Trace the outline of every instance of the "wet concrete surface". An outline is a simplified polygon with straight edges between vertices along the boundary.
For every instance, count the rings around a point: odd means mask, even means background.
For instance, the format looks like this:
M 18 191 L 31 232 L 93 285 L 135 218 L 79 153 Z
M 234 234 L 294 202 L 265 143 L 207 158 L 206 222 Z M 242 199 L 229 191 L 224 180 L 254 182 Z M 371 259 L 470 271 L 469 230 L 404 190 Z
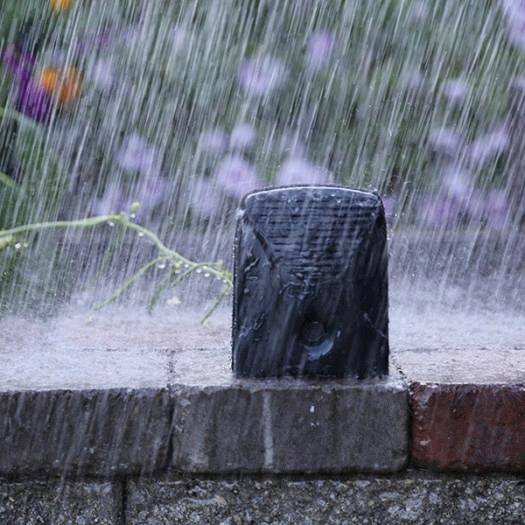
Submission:
M 190 472 L 390 472 L 404 468 L 408 460 L 408 411 L 407 388 L 395 369 L 389 378 L 358 382 L 354 380 L 318 381 L 235 379 L 232 374 L 228 331 L 220 317 L 218 324 L 203 328 L 191 321 L 180 319 L 175 323 L 141 317 L 128 319 L 102 316 L 88 324 L 85 320 L 59 319 L 43 322 L 20 321 L 10 346 L 0 352 L 4 364 L 0 372 L 0 437 L 7 446 L 0 450 L 0 473 L 8 474 L 46 472 L 57 474 L 123 475 L 148 473 L 169 469 Z
M 477 470 L 480 466 L 473 456 L 485 458 L 487 469 L 520 471 L 524 454 L 522 404 L 525 357 L 523 315 L 500 312 L 433 310 L 417 299 L 409 304 L 393 306 L 391 315 L 392 377 L 387 380 L 351 381 L 242 381 L 232 378 L 229 311 L 219 312 L 206 327 L 201 325 L 196 311 L 164 309 L 150 317 L 135 309 L 108 309 L 88 319 L 85 313 L 68 313 L 46 320 L 4 318 L 0 323 L 0 437 L 10 446 L 2 448 L 0 473 L 44 472 L 104 475 L 142 474 L 170 468 L 190 472 L 308 472 L 385 471 L 401 469 L 407 462 L 409 385 L 411 394 L 413 459 L 426 468 L 446 469 Z M 460 404 L 472 395 L 472 384 L 493 388 L 491 395 Z M 448 449 L 448 460 L 436 454 Z M 399 368 L 406 384 L 394 371 Z M 439 418 L 432 406 L 440 406 Z M 502 439 L 508 445 L 497 448 Z

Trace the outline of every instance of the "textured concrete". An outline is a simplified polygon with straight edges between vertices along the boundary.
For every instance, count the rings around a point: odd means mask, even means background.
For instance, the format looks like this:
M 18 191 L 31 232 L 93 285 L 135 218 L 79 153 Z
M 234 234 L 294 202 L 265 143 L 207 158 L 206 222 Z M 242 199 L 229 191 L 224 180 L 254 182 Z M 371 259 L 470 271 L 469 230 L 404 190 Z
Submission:
M 0 478 L 0 524 L 8 525 L 117 525 L 121 522 L 122 492 L 119 484 L 89 482 L 69 482 L 63 483 L 52 481 L 35 481 L 12 483 L 3 482 Z
M 455 385 L 469 385 L 512 386 L 525 384 L 525 348 L 502 350 L 494 347 L 486 349 L 480 348 L 472 348 L 462 349 L 460 345 L 455 349 L 429 349 L 400 351 L 393 353 L 393 359 L 408 381 L 424 384 Z M 525 339 L 525 324 L 522 331 Z
M 417 465 L 444 471 L 482 472 L 481 471 L 525 472 L 525 351 L 521 350 L 466 350 L 453 352 L 442 350 L 435 351 L 408 351 L 396 353 L 395 359 L 410 383 L 412 461 Z
M 228 480 L 134 481 L 129 483 L 126 510 L 126 524 L 131 525 L 168 525 L 185 524 L 256 525 L 371 524 L 398 524 L 402 523 L 421 524 L 436 523 L 451 524 L 522 524 L 525 505 L 525 483 L 513 478 L 433 477 L 412 472 L 408 475 L 382 477 L 357 477 L 345 480 L 300 480 L 278 479 L 256 480 L 247 478 L 240 480 Z

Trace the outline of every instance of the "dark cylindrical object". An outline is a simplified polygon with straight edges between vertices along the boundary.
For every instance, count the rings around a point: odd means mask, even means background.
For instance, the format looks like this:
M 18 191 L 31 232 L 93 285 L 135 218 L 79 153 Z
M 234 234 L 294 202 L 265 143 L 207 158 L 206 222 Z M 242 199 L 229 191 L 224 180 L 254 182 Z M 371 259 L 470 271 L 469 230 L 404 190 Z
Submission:
M 388 303 L 386 226 L 383 206 L 378 194 L 339 187 L 322 186 L 297 186 L 260 191 L 249 194 L 244 198 L 238 216 L 235 245 L 233 336 L 233 370 L 237 377 L 353 377 L 360 378 L 380 376 L 388 374 Z

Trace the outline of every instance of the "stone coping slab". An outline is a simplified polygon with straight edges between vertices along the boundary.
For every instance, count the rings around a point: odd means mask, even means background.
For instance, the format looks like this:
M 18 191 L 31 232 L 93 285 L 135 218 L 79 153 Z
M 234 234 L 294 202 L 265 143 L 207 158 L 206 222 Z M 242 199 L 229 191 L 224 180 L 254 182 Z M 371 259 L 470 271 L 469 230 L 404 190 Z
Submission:
M 0 320 L 0 475 L 66 474 L 104 476 L 147 474 L 172 470 L 193 473 L 391 472 L 405 467 L 408 457 L 408 440 L 412 439 L 412 461 L 418 465 L 439 470 L 524 472 L 525 445 L 523 384 L 525 376 L 525 345 L 521 337 L 523 316 L 512 317 L 502 312 L 484 318 L 481 328 L 476 314 L 447 312 L 434 316 L 430 310 L 408 304 L 393 309 L 391 377 L 386 380 L 361 382 L 239 381 L 231 377 L 228 316 L 221 313 L 208 327 L 202 329 L 191 312 L 184 315 L 161 314 L 150 318 L 141 313 L 102 315 L 87 323 L 85 315 L 67 315 L 46 321 L 11 319 Z M 462 329 L 477 335 L 461 338 Z
M 169 470 L 206 473 L 248 472 L 286 473 L 291 472 L 391 472 L 404 468 L 408 461 L 408 390 L 397 371 L 384 380 L 353 381 L 237 380 L 231 374 L 229 345 L 218 346 L 206 331 L 197 331 L 182 344 L 180 338 L 167 347 L 141 349 L 130 334 L 128 342 L 108 349 L 63 344 L 49 336 L 35 352 L 26 346 L 0 349 L 0 474 L 29 476 L 36 474 L 111 476 L 145 474 Z M 69 336 L 78 342 L 84 336 L 78 331 Z
M 414 350 L 395 353 L 394 360 L 409 382 L 410 387 L 412 462 L 419 466 L 445 471 L 481 472 L 486 471 L 525 472 L 525 350 L 473 350 Z
M 178 400 L 174 414 L 174 423 L 172 468 L 192 472 L 266 472 L 271 473 L 294 472 L 392 472 L 404 468 L 408 460 L 408 404 L 406 388 L 396 373 L 388 379 L 362 382 L 340 381 L 323 384 L 303 381 L 239 381 L 230 386 L 187 387 L 179 384 L 173 388 Z

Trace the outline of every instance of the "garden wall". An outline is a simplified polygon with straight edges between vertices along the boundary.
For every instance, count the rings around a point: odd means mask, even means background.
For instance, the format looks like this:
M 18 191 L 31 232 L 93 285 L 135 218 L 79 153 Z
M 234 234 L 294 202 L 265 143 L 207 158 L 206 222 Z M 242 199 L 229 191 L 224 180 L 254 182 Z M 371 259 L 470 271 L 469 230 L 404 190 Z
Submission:
M 389 379 L 359 382 L 239 381 L 231 377 L 229 348 L 208 338 L 191 340 L 191 347 L 144 349 L 50 348 L 32 356 L 29 350 L 3 349 L 0 379 L 0 523 L 116 523 L 389 523 L 468 522 L 521 523 L 525 506 L 525 352 L 518 344 L 511 348 L 393 349 Z

